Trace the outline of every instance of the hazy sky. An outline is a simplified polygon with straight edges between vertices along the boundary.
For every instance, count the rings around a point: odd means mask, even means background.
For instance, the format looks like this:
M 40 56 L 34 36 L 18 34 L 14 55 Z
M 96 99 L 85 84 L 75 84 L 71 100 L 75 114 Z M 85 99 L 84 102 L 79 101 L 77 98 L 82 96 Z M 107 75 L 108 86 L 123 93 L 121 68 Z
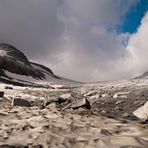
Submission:
M 148 0 L 0 0 L 0 42 L 8 43 L 13 45 L 24 52 L 30 60 L 44 64 L 52 69 L 57 74 L 73 79 L 87 82 L 94 81 L 118 79 L 130 78 L 138 75 L 148 70 L 148 59 L 147 61 L 148 52 Z

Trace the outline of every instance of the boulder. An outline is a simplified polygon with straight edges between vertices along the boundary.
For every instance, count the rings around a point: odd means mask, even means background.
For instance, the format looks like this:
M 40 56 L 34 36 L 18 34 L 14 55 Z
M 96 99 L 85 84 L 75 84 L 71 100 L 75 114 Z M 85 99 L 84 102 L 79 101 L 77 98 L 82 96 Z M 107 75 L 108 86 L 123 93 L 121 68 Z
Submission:
M 73 103 L 71 106 L 73 109 L 77 109 L 81 107 L 84 107 L 88 109 L 91 109 L 91 106 L 89 101 L 85 98 L 81 99 L 80 99 Z
M 31 103 L 28 101 L 24 99 L 18 98 L 14 98 L 12 101 L 12 106 L 18 106 L 27 107 L 31 107 Z
M 148 100 L 146 103 L 135 111 L 133 113 L 135 116 L 141 120 L 145 121 L 148 120 Z

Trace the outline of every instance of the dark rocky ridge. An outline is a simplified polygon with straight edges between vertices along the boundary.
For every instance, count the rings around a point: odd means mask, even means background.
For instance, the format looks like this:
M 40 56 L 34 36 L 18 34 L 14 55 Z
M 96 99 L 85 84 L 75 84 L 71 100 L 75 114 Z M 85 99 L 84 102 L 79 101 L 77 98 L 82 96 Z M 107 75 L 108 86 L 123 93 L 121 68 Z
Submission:
M 48 79 L 54 79 L 54 81 L 57 80 L 63 79 L 63 78 L 56 76 L 52 71 L 52 70 L 40 64 L 32 62 L 30 62 L 26 56 L 19 50 L 13 46 L 8 44 L 2 43 L 0 45 L 0 81 L 2 82 L 19 85 L 24 85 L 19 83 L 23 83 L 28 81 L 26 80 L 21 80 L 21 82 L 18 82 L 19 78 L 14 82 L 13 80 L 14 78 L 10 76 L 11 74 L 11 73 L 22 76 L 32 77 L 34 80 L 35 81 L 40 80 L 51 81 Z M 34 82 L 29 82 L 31 86 Z M 64 80 L 69 81 L 71 80 L 65 79 Z M 9 72 L 9 75 L 6 73 Z M 62 84 L 62 81 L 61 82 Z M 38 87 L 38 84 L 37 85 Z
M 6 44 L 0 44 L 0 48 L 1 52 L 2 50 L 6 52 L 6 55 L 0 56 L 0 72 L 1 76 L 3 76 L 7 77 L 5 73 L 3 72 L 6 70 L 12 73 L 14 73 L 22 75 L 30 76 L 36 79 L 45 79 L 45 75 L 40 71 L 32 67 L 31 64 L 25 55 L 20 51 L 14 47 L 10 45 Z M 53 72 L 52 73 L 54 76 Z

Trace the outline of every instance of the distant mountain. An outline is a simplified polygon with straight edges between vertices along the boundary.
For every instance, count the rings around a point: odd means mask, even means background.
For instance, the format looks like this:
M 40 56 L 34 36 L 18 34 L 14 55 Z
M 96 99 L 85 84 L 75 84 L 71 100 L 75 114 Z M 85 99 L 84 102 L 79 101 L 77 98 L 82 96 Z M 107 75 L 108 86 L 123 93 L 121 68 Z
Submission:
M 22 52 L 13 46 L 8 44 L 2 43 L 0 45 L 0 82 L 18 85 L 25 86 L 27 85 L 32 86 L 47 86 L 52 84 L 71 85 L 76 84 L 80 84 L 80 83 L 75 81 L 64 78 L 61 77 L 54 74 L 51 69 L 48 68 L 40 64 L 31 62 L 28 59 Z
M 148 71 L 145 72 L 141 75 L 134 78 L 135 79 L 137 79 L 148 78 Z

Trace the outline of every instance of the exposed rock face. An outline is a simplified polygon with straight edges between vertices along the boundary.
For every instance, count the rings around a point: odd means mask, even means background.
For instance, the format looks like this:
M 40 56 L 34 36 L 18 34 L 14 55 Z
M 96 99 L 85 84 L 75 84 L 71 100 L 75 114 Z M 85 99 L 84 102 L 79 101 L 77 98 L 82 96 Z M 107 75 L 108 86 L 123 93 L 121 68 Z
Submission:
M 14 47 L 10 45 L 6 44 L 2 44 L 4 43 L 0 44 L 0 72 L 1 76 L 5 76 L 9 78 L 10 77 L 6 75 L 5 72 L 6 71 L 17 74 L 21 75 L 30 76 L 33 78 L 38 79 L 45 79 L 45 76 L 43 72 L 37 69 L 33 68 L 31 64 L 25 55 L 20 51 Z M 54 76 L 53 72 L 50 69 L 51 74 Z
M 26 56 L 19 50 L 17 49 L 13 46 L 8 44 L 2 43 L 0 43 L 0 56 L 1 58 L 5 58 L 11 60 L 9 59 L 16 61 L 16 60 L 22 63 L 23 64 L 30 65 L 30 63 Z

